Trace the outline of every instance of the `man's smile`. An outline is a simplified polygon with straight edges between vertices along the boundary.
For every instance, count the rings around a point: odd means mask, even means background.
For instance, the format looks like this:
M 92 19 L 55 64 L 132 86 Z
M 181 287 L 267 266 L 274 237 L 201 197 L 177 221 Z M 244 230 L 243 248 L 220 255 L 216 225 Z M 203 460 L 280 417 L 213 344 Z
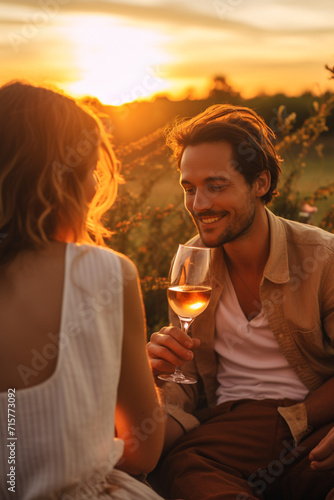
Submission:
M 214 216 L 211 215 L 207 216 L 197 216 L 197 219 L 199 219 L 201 223 L 206 224 L 212 224 L 222 219 L 226 214 L 222 214 L 224 215 Z

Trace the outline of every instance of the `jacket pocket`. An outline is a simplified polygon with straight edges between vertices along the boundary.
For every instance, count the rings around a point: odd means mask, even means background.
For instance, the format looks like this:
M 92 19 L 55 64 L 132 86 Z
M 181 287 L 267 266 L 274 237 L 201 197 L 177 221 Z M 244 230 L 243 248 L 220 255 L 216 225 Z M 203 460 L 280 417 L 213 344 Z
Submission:
M 323 332 L 321 323 L 319 323 L 311 330 L 306 331 L 298 330 L 292 330 L 291 335 L 296 346 L 302 355 L 310 364 L 313 369 L 326 378 L 334 375 L 334 349 L 329 347 L 327 343 Z

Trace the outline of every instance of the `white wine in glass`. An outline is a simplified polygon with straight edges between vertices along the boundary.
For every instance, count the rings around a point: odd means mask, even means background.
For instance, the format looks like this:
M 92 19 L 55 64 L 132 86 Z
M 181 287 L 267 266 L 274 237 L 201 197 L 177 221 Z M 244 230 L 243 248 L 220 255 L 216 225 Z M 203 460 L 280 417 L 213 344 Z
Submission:
M 210 248 L 201 248 L 179 245 L 171 270 L 168 290 L 167 295 L 170 306 L 179 318 L 182 330 L 187 333 L 194 319 L 204 311 L 209 303 L 211 295 L 210 276 Z M 176 367 L 173 374 L 163 374 L 158 376 L 160 380 L 186 384 L 192 384 L 198 381 L 194 378 L 185 376 L 182 372 L 180 367 Z

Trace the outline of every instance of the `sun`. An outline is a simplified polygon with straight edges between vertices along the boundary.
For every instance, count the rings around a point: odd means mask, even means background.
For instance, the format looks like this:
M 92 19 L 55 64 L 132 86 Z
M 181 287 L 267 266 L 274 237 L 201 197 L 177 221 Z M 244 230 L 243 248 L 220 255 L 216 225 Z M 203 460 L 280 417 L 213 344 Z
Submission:
M 118 105 L 138 99 L 151 96 L 168 88 L 169 84 L 163 69 L 169 58 L 163 47 L 163 35 L 152 29 L 146 29 L 136 26 L 124 25 L 121 19 L 89 15 L 91 16 L 74 17 L 69 22 L 69 29 L 68 34 L 72 48 L 73 63 L 77 70 L 77 81 L 67 84 L 66 90 L 78 97 L 85 95 L 95 96 L 105 104 Z

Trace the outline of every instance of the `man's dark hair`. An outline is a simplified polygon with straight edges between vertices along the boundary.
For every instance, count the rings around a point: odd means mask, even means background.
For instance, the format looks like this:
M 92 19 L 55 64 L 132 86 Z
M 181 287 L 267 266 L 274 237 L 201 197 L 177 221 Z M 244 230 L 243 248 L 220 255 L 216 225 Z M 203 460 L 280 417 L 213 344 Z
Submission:
M 266 124 L 262 118 L 249 108 L 225 104 L 212 106 L 202 113 L 192 118 L 178 120 L 167 132 L 166 143 L 172 149 L 179 168 L 184 150 L 188 146 L 222 141 L 232 144 L 235 167 L 244 177 L 248 184 L 252 185 L 262 171 L 267 170 L 271 173 L 271 184 L 269 190 L 262 198 L 263 202 L 267 204 L 271 201 L 273 196 L 277 195 L 276 189 L 279 176 L 281 172 L 280 164 L 281 160 L 274 147 L 275 134 Z

